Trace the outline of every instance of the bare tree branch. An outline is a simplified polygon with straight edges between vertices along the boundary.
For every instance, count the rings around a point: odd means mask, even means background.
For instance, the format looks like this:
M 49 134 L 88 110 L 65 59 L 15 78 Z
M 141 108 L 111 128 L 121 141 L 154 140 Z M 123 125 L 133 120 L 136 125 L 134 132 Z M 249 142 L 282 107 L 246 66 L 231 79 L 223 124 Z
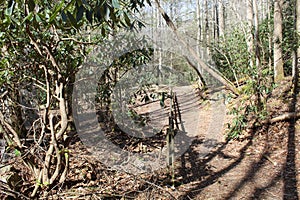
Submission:
M 4 115 L 3 116 L 2 112 L 0 112 L 0 121 L 10 132 L 11 133 L 13 134 L 13 139 L 16 143 L 19 148 L 22 148 L 22 145 L 18 134 L 10 124 L 6 122 Z
M 239 93 L 238 89 L 229 81 L 225 79 L 219 74 L 204 63 L 197 55 L 197 54 L 185 40 L 178 34 L 177 29 L 173 22 L 172 21 L 163 9 L 160 4 L 158 0 L 155 0 L 157 6 L 159 11 L 169 27 L 171 28 L 176 36 L 182 44 L 183 46 L 187 48 L 190 53 L 194 58 L 200 65 L 201 67 L 219 81 L 235 94 L 238 95 Z

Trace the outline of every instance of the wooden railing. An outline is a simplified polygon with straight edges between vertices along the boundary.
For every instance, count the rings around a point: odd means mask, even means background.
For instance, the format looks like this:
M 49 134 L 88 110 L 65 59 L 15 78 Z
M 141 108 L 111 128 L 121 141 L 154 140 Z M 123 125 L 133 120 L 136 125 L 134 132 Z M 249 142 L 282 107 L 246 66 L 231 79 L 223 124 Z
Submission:
M 176 93 L 174 93 L 171 89 L 170 93 L 169 98 L 170 96 L 169 116 L 169 121 L 166 138 L 167 148 L 167 163 L 168 167 L 170 167 L 172 179 L 173 186 L 174 186 L 175 178 L 175 173 L 174 168 L 175 168 L 174 164 L 175 160 L 175 150 L 174 139 L 178 130 L 179 130 L 179 123 L 181 123 L 181 118 L 178 101 L 177 98 Z
M 176 93 L 174 93 L 171 89 L 170 93 L 169 97 L 170 97 L 169 116 L 168 115 L 169 119 L 168 126 L 166 139 L 167 145 L 167 164 L 170 166 L 174 166 L 174 157 L 175 151 L 174 142 L 174 138 L 179 128 L 179 122 L 178 122 L 180 114 L 179 109 Z

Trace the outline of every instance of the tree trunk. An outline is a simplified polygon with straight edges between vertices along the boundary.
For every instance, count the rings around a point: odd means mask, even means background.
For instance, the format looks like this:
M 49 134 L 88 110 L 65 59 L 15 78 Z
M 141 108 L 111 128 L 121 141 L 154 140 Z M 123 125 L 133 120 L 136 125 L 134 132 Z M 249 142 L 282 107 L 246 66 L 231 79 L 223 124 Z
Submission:
M 259 86 L 261 85 L 262 77 L 262 72 L 261 59 L 261 55 L 260 50 L 261 52 L 260 46 L 259 27 L 259 17 L 258 4 L 257 0 L 253 0 L 253 4 L 254 22 L 254 39 L 255 45 L 255 57 L 257 73 L 257 85 Z M 263 107 L 262 101 L 261 99 L 261 95 L 258 87 L 255 88 L 257 97 L 257 104 L 260 111 Z
M 225 32 L 225 7 L 223 3 L 223 0 L 219 0 L 218 3 L 218 24 L 219 36 L 222 37 L 224 36 Z
M 158 55 L 158 61 L 157 76 L 159 80 L 160 84 L 162 80 L 162 52 L 161 45 L 159 45 L 158 50 L 157 48 L 158 53 L 157 51 Z M 159 10 L 157 10 L 157 11 L 156 15 L 157 13 L 156 19 L 157 17 L 157 25 L 156 23 L 157 29 L 160 29 L 162 24 L 162 21 L 161 16 Z M 161 44 L 161 43 L 159 40 L 159 44 Z M 159 39 L 160 40 L 160 36 Z
M 258 74 L 261 75 L 260 72 L 261 65 L 260 50 L 260 46 L 259 29 L 259 14 L 258 9 L 257 0 L 253 0 L 253 4 L 254 18 L 254 31 L 255 51 L 255 55 L 256 65 L 258 70 Z
M 299 85 L 298 81 L 299 79 L 300 60 L 300 49 L 299 45 L 294 49 L 293 50 L 293 65 L 292 76 L 294 81 L 295 87 L 298 87 Z M 296 41 L 294 42 L 299 44 L 300 26 L 300 0 L 296 0 L 298 1 L 295 1 L 295 6 L 294 15 L 295 23 L 294 25 L 295 31 L 294 40 Z
M 196 62 L 200 64 L 205 71 L 211 74 L 214 78 L 222 83 L 227 89 L 231 90 L 234 94 L 239 95 L 239 91 L 238 90 L 234 85 L 234 84 L 230 82 L 230 81 L 223 77 L 222 76 L 219 72 L 214 70 L 204 63 L 204 61 L 200 59 L 197 55 L 196 51 L 193 50 L 182 37 L 178 34 L 177 29 L 174 24 L 170 18 L 163 9 L 160 4 L 158 0 L 154 1 L 156 2 L 158 9 L 166 22 L 167 26 L 168 26 L 171 28 L 175 35 L 178 39 L 181 44 L 186 48 L 196 61 Z
M 274 3 L 274 34 L 273 32 L 274 38 L 274 63 L 274 79 L 275 83 L 277 83 L 281 81 L 284 77 L 283 63 L 282 52 L 281 43 L 282 45 L 282 12 L 283 0 L 275 0 Z
M 219 27 L 218 10 L 218 5 L 216 0 L 215 0 L 213 4 L 212 10 L 213 20 L 212 22 L 213 26 L 213 36 L 215 41 L 219 39 L 219 32 L 218 25 Z
M 269 52 L 268 65 L 270 70 L 272 70 L 272 55 L 271 57 L 272 53 L 272 41 L 271 26 L 270 19 L 271 21 L 271 4 L 270 0 L 267 0 L 267 5 L 268 21 L 268 36 Z
M 202 31 L 201 20 L 201 7 L 200 0 L 197 0 L 197 11 L 196 15 L 197 19 L 197 53 L 198 57 L 201 57 L 201 47 L 200 49 L 201 43 L 201 35 Z M 198 69 L 202 74 L 202 70 L 200 65 L 198 62 Z
M 205 0 L 204 8 L 205 10 L 205 25 L 203 38 L 203 42 L 204 46 L 206 49 L 206 54 L 210 53 L 209 52 L 208 46 L 209 42 L 209 19 L 207 18 L 209 18 L 208 14 L 209 16 L 208 11 L 208 0 Z
M 215 16 L 214 5 L 214 1 L 210 1 L 211 6 L 210 4 L 209 8 L 210 6 L 210 10 L 208 10 L 210 14 L 210 17 L 209 15 L 208 13 L 209 19 L 209 26 L 208 41 L 207 43 L 210 47 L 211 42 L 215 39 Z M 208 47 L 208 51 L 210 54 L 210 50 Z
M 296 17 L 297 15 L 296 24 L 296 30 L 298 34 L 298 36 L 299 36 L 300 34 L 300 0 L 297 0 L 296 5 Z M 300 63 L 300 48 L 298 44 L 297 53 L 297 64 L 298 72 L 300 67 L 300 65 L 299 67 Z M 298 42 L 299 45 L 299 37 L 298 37 L 297 42 Z
M 247 45 L 249 57 L 249 64 L 252 69 L 254 65 L 253 59 L 254 51 L 254 38 L 252 30 L 253 30 L 253 0 L 247 0 L 247 35 L 246 37 L 247 41 Z

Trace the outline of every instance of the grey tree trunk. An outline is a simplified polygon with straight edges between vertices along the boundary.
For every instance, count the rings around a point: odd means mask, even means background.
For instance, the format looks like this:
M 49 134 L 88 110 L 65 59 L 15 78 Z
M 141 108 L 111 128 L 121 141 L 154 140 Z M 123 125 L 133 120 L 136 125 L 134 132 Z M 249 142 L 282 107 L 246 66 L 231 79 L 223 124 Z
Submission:
M 157 57 L 158 55 L 158 66 L 157 70 L 158 69 L 157 73 L 159 80 L 160 84 L 162 80 L 162 50 L 159 46 L 158 50 L 157 55 L 158 53 Z M 157 8 L 156 12 L 157 10 L 156 15 L 157 22 L 156 26 L 157 24 L 157 29 L 160 29 L 162 25 L 162 19 L 159 11 Z M 160 37 L 159 38 L 160 40 Z
M 259 29 L 259 17 L 258 4 L 257 0 L 253 0 L 253 4 L 254 20 L 254 32 L 255 50 L 255 57 L 256 65 L 258 69 L 258 74 L 261 75 L 260 72 L 261 65 L 260 50 L 260 46 Z
M 252 69 L 254 65 L 253 59 L 254 51 L 254 38 L 252 30 L 253 30 L 253 0 L 247 0 L 247 33 L 246 37 L 247 41 L 247 45 L 249 57 L 249 64 Z
M 203 42 L 204 46 L 206 49 L 206 54 L 210 53 L 209 52 L 208 46 L 210 38 L 209 40 L 209 20 L 208 5 L 208 0 L 205 0 L 204 8 L 205 10 L 205 25 L 203 38 Z
M 218 24 L 219 36 L 222 37 L 224 36 L 225 32 L 225 8 L 223 0 L 219 0 L 218 3 Z
M 197 0 L 197 9 L 196 13 L 197 23 L 197 53 L 198 57 L 201 57 L 201 36 L 202 32 L 201 15 L 201 5 L 200 0 Z M 199 63 L 198 64 L 198 69 L 202 74 L 203 72 Z
M 300 48 L 298 44 L 298 47 L 299 48 L 294 49 L 293 56 L 293 65 L 292 76 L 294 80 L 295 80 L 299 79 L 299 75 L 300 61 Z M 300 35 L 300 0 L 296 0 L 298 1 L 295 1 L 294 20 L 295 18 L 295 29 L 296 33 L 297 34 Z M 299 44 L 299 37 L 296 36 L 298 35 L 295 35 L 295 39 L 297 43 Z
M 283 63 L 282 50 L 281 46 L 282 42 L 282 12 L 283 0 L 275 0 L 274 3 L 274 30 L 273 34 L 274 38 L 273 37 L 274 47 L 273 51 L 274 57 L 274 81 L 277 83 L 281 81 L 284 77 Z
M 212 25 L 213 31 L 212 29 L 213 34 L 213 38 L 215 41 L 218 40 L 219 36 L 218 23 L 218 11 L 217 2 L 216 0 L 213 2 L 212 9 Z
M 272 52 L 272 42 L 271 27 L 271 22 L 270 24 L 271 16 L 271 4 L 270 0 L 267 0 L 267 5 L 268 21 L 268 37 L 269 49 L 269 53 L 268 64 L 270 71 L 272 68 L 272 56 L 271 58 Z

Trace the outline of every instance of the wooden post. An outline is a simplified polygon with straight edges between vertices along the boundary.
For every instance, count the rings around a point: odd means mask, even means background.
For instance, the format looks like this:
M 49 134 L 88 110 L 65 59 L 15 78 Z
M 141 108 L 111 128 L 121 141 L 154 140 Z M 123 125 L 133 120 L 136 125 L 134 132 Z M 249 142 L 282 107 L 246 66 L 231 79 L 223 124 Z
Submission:
M 171 98 L 170 102 L 169 113 L 169 120 L 168 125 L 169 123 L 169 128 L 167 130 L 167 160 L 168 166 L 171 166 L 173 162 L 174 158 L 174 152 L 173 154 L 174 148 L 174 131 L 173 114 L 173 100 L 172 91 L 169 93 L 171 93 L 170 98 Z
M 175 103 L 173 102 L 175 98 L 173 93 L 171 89 L 170 94 L 171 101 L 170 99 L 169 122 L 169 127 L 167 130 L 167 162 L 168 166 L 171 166 L 171 170 L 172 182 L 174 188 L 175 176 L 174 167 L 175 156 L 174 139 L 175 135 L 174 126 L 174 120 L 175 120 L 174 116 L 175 108 L 174 110 Z
M 168 143 L 167 149 L 168 147 L 167 156 L 167 160 L 168 166 L 171 166 L 173 162 L 173 156 L 174 158 L 172 151 L 173 153 L 173 149 L 172 145 L 174 145 L 172 133 L 173 131 L 172 127 L 170 126 L 172 123 L 172 118 L 173 117 L 169 116 L 169 128 L 167 130 L 167 145 Z

